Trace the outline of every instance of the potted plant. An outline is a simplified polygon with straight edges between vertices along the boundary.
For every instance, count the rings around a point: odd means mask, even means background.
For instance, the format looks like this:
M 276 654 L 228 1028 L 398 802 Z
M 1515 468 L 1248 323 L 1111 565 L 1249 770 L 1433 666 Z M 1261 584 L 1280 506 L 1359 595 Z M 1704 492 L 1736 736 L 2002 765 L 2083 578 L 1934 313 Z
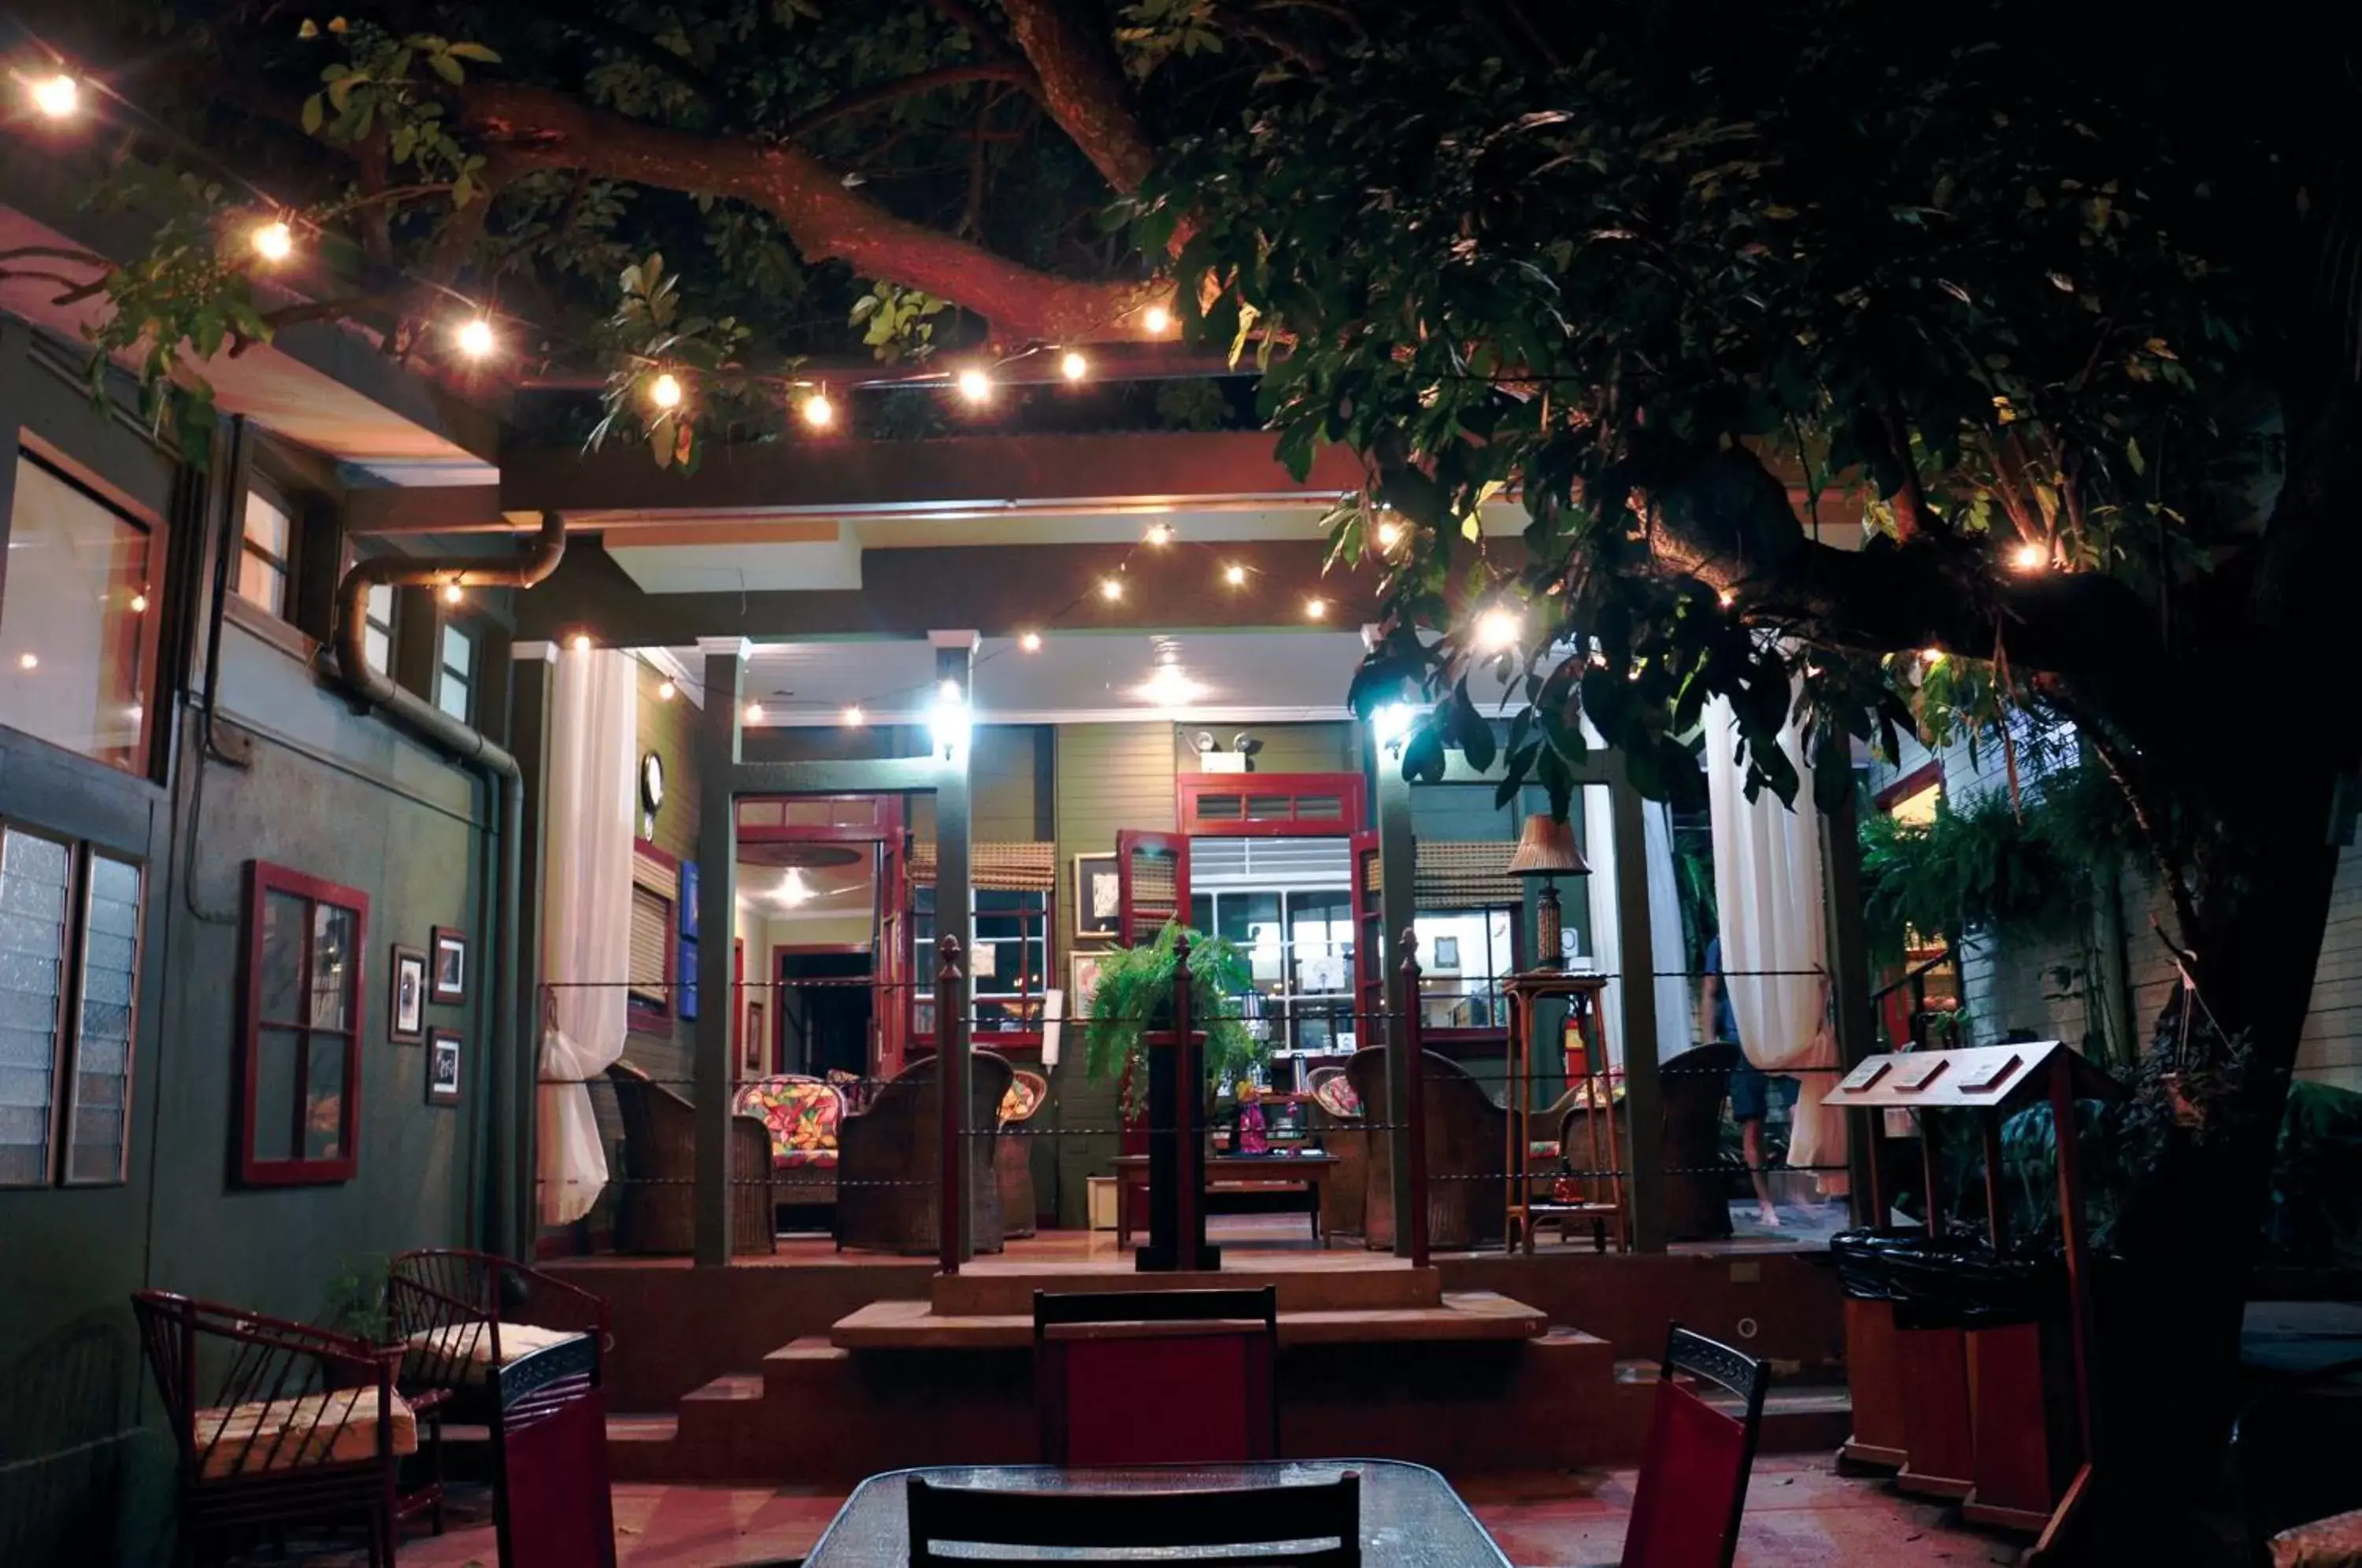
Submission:
M 1217 1087 L 1241 1079 L 1267 1058 L 1267 1044 L 1254 1038 L 1238 1014 L 1236 998 L 1252 985 L 1252 970 L 1245 954 L 1234 943 L 1168 922 L 1146 946 L 1112 948 L 1101 958 L 1084 1035 L 1086 1071 L 1095 1080 L 1120 1074 L 1127 1114 L 1137 1114 L 1145 1099 L 1147 1036 L 1173 1026 L 1173 1005 L 1180 941 L 1186 936 L 1189 948 L 1192 1031 L 1205 1036 L 1204 1063 L 1209 1082 Z

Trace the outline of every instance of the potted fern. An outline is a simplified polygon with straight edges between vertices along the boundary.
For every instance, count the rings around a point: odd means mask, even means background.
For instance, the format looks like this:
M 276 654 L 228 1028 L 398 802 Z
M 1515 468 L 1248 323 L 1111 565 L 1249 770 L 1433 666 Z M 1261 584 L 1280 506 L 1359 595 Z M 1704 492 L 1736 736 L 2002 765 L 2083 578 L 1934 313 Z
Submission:
M 1126 1113 L 1138 1113 L 1145 1099 L 1147 1037 L 1173 1027 L 1173 1005 L 1180 941 L 1186 936 L 1189 945 L 1191 1029 L 1205 1037 L 1204 1062 L 1209 1082 L 1217 1087 L 1238 1081 L 1267 1059 L 1267 1045 L 1253 1036 L 1238 1014 L 1236 998 L 1253 984 L 1248 957 L 1234 943 L 1168 922 L 1150 944 L 1110 949 L 1102 956 L 1084 1032 L 1086 1074 L 1095 1080 L 1117 1074 L 1123 1083 Z

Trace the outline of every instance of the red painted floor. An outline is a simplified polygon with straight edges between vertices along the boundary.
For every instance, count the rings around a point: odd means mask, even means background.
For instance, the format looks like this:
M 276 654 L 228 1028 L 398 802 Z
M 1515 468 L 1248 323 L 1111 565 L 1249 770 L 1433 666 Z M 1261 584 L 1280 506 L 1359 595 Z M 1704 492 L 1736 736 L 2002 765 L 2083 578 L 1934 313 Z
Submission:
M 2013 1563 L 2021 1541 L 1949 1523 L 1945 1507 L 1902 1499 L 1879 1481 L 1838 1477 L 1826 1460 L 1767 1456 L 1756 1463 L 1738 1562 L 1741 1568 L 1785 1568 L 1834 1563 L 1875 1563 L 1878 1568 Z M 841 1496 L 780 1489 L 619 1485 L 614 1494 L 620 1568 L 747 1568 L 801 1557 L 811 1549 L 842 1501 Z M 1629 1471 L 1481 1476 L 1456 1485 L 1518 1568 L 1560 1568 L 1616 1562 L 1619 1555 L 1636 1476 Z M 491 1528 L 456 1520 L 444 1538 L 413 1534 L 400 1550 L 400 1568 L 492 1568 L 497 1557 Z M 357 1550 L 335 1550 L 272 1561 L 340 1568 L 363 1561 Z

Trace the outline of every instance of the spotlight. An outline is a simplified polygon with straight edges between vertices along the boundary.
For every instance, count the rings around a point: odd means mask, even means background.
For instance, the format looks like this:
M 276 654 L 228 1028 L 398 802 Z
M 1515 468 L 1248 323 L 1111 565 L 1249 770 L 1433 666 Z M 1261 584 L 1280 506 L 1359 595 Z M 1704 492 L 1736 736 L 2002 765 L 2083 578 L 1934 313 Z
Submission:
M 491 322 L 482 315 L 469 319 L 457 329 L 455 341 L 460 352 L 470 359 L 481 359 L 490 356 L 497 346 L 497 338 Z
M 1399 701 L 1383 704 L 1370 714 L 1370 722 L 1374 738 L 1380 745 L 1391 747 L 1399 744 L 1407 737 L 1414 719 L 1414 712 L 1408 704 Z
M 292 229 L 284 220 L 274 220 L 260 225 L 252 231 L 251 241 L 254 250 L 265 261 L 275 263 L 285 260 L 292 255 L 294 243 Z
M 2043 546 L 2030 541 L 2019 545 L 2012 554 L 2012 563 L 2016 569 L 2023 571 L 2038 571 L 2049 565 L 2049 553 Z
M 1244 586 L 1248 580 L 1248 569 L 1242 564 L 1232 563 L 1224 568 L 1224 580 L 1229 586 L 1237 587 Z
M 970 403 L 980 405 L 989 401 L 993 392 L 993 382 L 988 372 L 981 368 L 972 367 L 960 370 L 956 379 L 957 391 Z
M 657 409 L 668 411 L 678 408 L 682 402 L 683 392 L 681 385 L 674 376 L 668 373 L 659 373 L 649 385 L 649 398 Z
M 41 115 L 51 119 L 61 120 L 72 116 L 78 111 L 80 86 L 78 81 L 71 75 L 60 72 L 39 80 L 31 85 L 30 94 L 35 106 Z
M 1102 599 L 1109 602 L 1120 602 L 1124 594 L 1124 588 L 1120 579 L 1110 577 L 1103 580 L 1099 587 L 1099 592 Z
M 936 748 L 944 760 L 949 761 L 968 737 L 972 720 L 970 710 L 959 683 L 949 679 L 942 683 L 930 716 L 930 727 Z
M 1043 645 L 1043 638 L 1038 632 L 1028 631 L 1021 635 L 1020 641 L 1020 646 L 1022 651 L 1029 654 L 1038 652 Z
M 808 426 L 816 430 L 828 428 L 833 423 L 835 410 L 824 391 L 816 391 L 801 402 L 799 410 L 801 418 Z
M 1088 361 L 1085 355 L 1076 350 L 1068 350 L 1063 355 L 1060 364 L 1061 371 L 1065 380 L 1071 382 L 1079 382 L 1087 378 L 1089 369 Z
M 1170 311 L 1164 304 L 1152 304 L 1142 312 L 1142 324 L 1145 331 L 1152 336 L 1163 336 L 1172 327 L 1173 320 Z

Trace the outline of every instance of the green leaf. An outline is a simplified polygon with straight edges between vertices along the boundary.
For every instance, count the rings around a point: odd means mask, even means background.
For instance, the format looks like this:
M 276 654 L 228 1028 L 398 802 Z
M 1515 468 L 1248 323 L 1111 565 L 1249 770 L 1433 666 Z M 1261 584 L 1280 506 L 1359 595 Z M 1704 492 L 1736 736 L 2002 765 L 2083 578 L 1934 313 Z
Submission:
M 448 53 L 434 53 L 427 57 L 429 65 L 436 74 L 450 84 L 456 85 L 462 84 L 465 79 L 464 67 Z
M 306 134 L 317 136 L 325 121 L 325 104 L 322 94 L 315 94 L 308 96 L 303 104 L 301 114 L 302 127 Z
M 448 45 L 448 53 L 458 58 L 491 64 L 502 63 L 502 56 L 491 47 L 472 41 L 458 41 Z
M 1490 724 L 1473 704 L 1464 678 L 1455 685 L 1451 702 L 1451 734 L 1472 767 L 1482 771 L 1490 767 L 1496 755 L 1496 745 Z

